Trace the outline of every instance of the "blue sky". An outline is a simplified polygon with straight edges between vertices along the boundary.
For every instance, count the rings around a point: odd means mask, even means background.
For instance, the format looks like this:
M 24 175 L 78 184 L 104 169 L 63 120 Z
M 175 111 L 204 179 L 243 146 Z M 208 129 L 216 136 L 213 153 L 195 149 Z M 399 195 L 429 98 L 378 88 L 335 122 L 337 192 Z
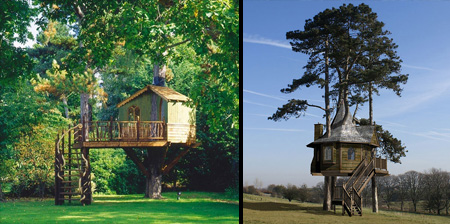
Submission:
M 312 177 L 309 173 L 313 150 L 305 146 L 313 140 L 313 128 L 315 123 L 325 123 L 322 110 L 309 107 L 306 116 L 277 122 L 266 119 L 291 98 L 306 99 L 316 104 L 324 105 L 322 97 L 324 91 L 316 87 L 302 88 L 291 94 L 284 94 L 279 91 L 304 73 L 303 67 L 307 62 L 307 55 L 293 52 L 285 36 L 288 31 L 303 29 L 305 20 L 328 8 L 340 6 L 345 3 L 359 4 L 363 2 L 369 5 L 378 15 L 378 19 L 386 24 L 384 28 L 392 32 L 390 36 L 398 46 L 397 52 L 403 61 L 401 74 L 409 74 L 409 79 L 403 90 L 402 97 L 398 97 L 391 91 L 383 90 L 374 99 L 374 120 L 401 140 L 408 150 L 407 156 L 401 159 L 402 164 L 388 163 L 388 170 L 395 175 L 411 170 L 424 171 L 434 167 L 450 171 L 450 12 L 450 1 L 445 1 L 253 1 L 243 0 L 243 79 L 243 174 L 244 184 L 252 185 L 257 177 L 266 186 L 270 184 L 294 184 L 299 186 L 305 182 L 309 187 L 323 181 L 323 177 Z M 368 104 L 357 112 L 357 117 L 368 117 Z

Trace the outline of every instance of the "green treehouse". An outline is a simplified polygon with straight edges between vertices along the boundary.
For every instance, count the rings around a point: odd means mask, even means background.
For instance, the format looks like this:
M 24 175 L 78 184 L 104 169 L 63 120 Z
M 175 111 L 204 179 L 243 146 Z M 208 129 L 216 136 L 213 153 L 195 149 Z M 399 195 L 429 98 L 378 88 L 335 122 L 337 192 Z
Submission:
M 311 174 L 314 176 L 321 176 L 332 177 L 330 183 L 325 178 L 325 197 L 331 198 L 331 205 L 342 205 L 342 215 L 346 211 L 349 216 L 354 215 L 356 211 L 360 215 L 362 215 L 362 198 L 361 193 L 369 182 L 375 176 L 383 176 L 388 175 L 386 159 L 376 158 L 376 148 L 379 144 L 376 132 L 374 125 L 362 125 L 358 126 L 353 122 L 353 118 L 347 107 L 341 104 L 331 125 L 331 134 L 323 133 L 323 124 L 316 124 L 314 132 L 314 141 L 306 146 L 314 149 L 314 156 L 311 165 Z M 336 186 L 336 176 L 349 176 L 349 179 L 341 185 Z M 374 180 L 372 188 L 375 204 L 376 202 L 376 188 Z
M 184 104 L 191 99 L 165 86 L 148 85 L 117 105 L 119 112 L 118 119 L 107 121 L 90 121 L 85 118 L 81 118 L 81 123 L 58 135 L 55 145 L 55 205 L 61 205 L 65 201 L 80 200 L 82 204 L 91 204 L 92 200 L 89 149 L 94 148 L 122 148 L 130 159 L 134 162 L 142 173 L 147 177 L 148 193 L 152 198 L 159 198 L 161 191 L 161 175 L 168 173 L 175 165 L 191 148 L 195 148 L 200 144 L 196 142 L 195 110 Z M 169 146 L 177 146 L 182 149 L 175 158 L 166 161 L 166 154 Z M 144 164 L 136 155 L 133 148 L 142 148 L 147 150 L 148 162 Z

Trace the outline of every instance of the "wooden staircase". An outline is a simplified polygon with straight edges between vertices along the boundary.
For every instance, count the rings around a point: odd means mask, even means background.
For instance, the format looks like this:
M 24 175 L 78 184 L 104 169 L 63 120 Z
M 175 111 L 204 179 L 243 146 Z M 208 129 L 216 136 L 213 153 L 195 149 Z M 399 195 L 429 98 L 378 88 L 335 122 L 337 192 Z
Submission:
M 83 148 L 73 148 L 74 141 L 73 136 L 80 136 L 77 132 L 80 128 L 81 125 L 79 125 L 62 132 L 61 136 L 58 134 L 55 145 L 55 205 L 63 205 L 65 200 L 70 203 L 74 200 L 78 200 L 83 204 L 90 204 L 90 193 L 90 175 L 89 158 L 86 158 L 87 152 L 86 154 L 87 149 Z
M 336 186 L 334 191 L 333 204 L 338 205 L 342 205 L 343 209 L 342 214 L 343 216 L 346 211 L 349 216 L 357 214 L 362 216 L 362 198 L 361 194 L 364 189 L 367 185 L 375 173 L 375 160 L 369 160 L 364 159 L 357 167 L 354 171 L 351 177 L 341 186 Z

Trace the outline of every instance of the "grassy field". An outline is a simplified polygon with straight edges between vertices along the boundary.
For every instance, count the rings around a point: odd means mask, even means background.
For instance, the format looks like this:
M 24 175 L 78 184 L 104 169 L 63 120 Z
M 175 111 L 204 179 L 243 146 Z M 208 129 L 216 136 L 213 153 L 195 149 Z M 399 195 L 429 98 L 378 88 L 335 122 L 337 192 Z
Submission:
M 397 224 L 406 223 L 450 223 L 450 216 L 443 216 L 396 212 L 392 211 L 379 211 L 379 213 L 372 213 L 371 209 L 363 209 L 363 216 L 355 216 L 349 217 L 348 215 L 342 216 L 342 207 L 337 206 L 335 215 L 333 211 L 328 212 L 322 210 L 322 204 L 291 202 L 285 199 L 274 198 L 265 196 L 259 196 L 244 194 L 243 199 L 243 217 L 244 223 L 330 223 L 343 223 L 348 224 L 353 223 L 357 224 L 370 223 L 380 223 L 384 224 L 393 223 Z
M 164 199 L 160 200 L 144 199 L 142 195 L 126 195 L 94 196 L 94 202 L 88 206 L 81 206 L 79 202 L 71 204 L 66 204 L 62 206 L 54 206 L 54 199 L 45 199 L 41 201 L 37 199 L 25 199 L 16 201 L 0 202 L 0 223 L 76 223 L 80 222 L 97 223 L 238 223 L 239 219 L 239 209 L 238 200 L 228 200 L 223 194 L 217 193 L 193 192 L 183 192 L 181 200 L 177 200 L 175 192 L 163 193 Z

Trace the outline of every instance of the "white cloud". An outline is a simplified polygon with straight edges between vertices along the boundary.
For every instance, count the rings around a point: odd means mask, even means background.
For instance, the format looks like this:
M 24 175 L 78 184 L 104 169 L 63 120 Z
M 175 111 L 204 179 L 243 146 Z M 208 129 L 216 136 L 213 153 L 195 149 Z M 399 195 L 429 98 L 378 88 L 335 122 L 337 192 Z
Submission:
M 415 69 L 424 70 L 433 71 L 437 72 L 439 70 L 434 70 L 436 69 L 420 66 L 415 66 L 406 64 L 402 64 L 403 67 Z
M 244 128 L 244 130 L 255 130 L 272 131 L 277 131 L 294 132 L 305 132 L 305 130 L 299 129 L 289 129 L 273 128 Z
M 278 97 L 265 94 L 261 93 L 248 90 L 244 89 L 243 88 L 243 92 L 245 92 L 257 95 L 266 97 L 279 100 L 282 101 L 287 101 L 287 99 L 285 99 Z
M 285 41 L 282 41 L 274 40 L 262 37 L 258 35 L 249 35 L 244 33 L 243 42 L 259 44 L 268 45 L 282 48 L 291 49 L 292 49 L 290 45 L 290 44 Z

